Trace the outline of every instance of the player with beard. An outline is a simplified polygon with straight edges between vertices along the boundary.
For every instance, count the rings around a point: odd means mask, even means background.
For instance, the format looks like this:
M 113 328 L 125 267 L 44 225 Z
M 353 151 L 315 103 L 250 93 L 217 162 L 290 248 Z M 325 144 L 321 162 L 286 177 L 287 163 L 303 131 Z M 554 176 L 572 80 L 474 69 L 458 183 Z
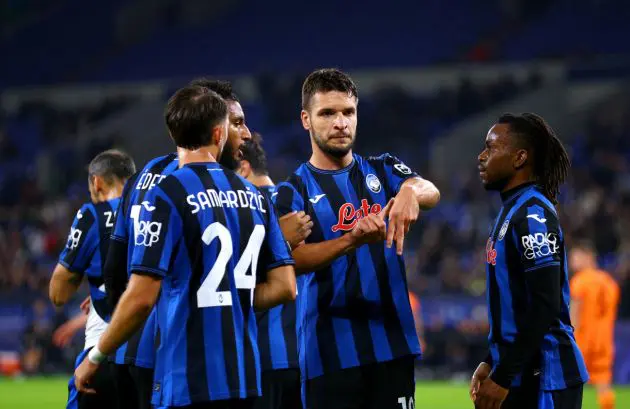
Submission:
M 555 207 L 560 187 L 567 175 L 570 165 L 567 153 L 554 132 L 542 118 L 534 114 L 527 113 L 520 115 L 504 114 L 487 133 L 484 150 L 478 156 L 481 181 L 486 189 L 500 192 L 503 204 L 486 245 L 486 261 L 490 351 L 485 361 L 480 364 L 472 377 L 470 395 L 477 409 L 516 409 L 579 409 L 582 405 L 583 385 L 588 376 L 582 355 L 575 341 L 569 311 L 569 286 L 564 237 Z
M 201 78 L 191 81 L 190 86 L 201 86 L 215 92 L 225 100 L 228 106 L 229 116 L 228 139 L 219 164 L 235 172 L 239 167 L 239 163 L 241 158 L 240 146 L 246 141 L 251 140 L 252 137 L 250 131 L 245 122 L 245 115 L 239 99 L 233 90 L 231 83 L 227 81 L 207 79 L 208 78 Z
M 336 69 L 321 69 L 310 74 L 303 83 L 301 118 L 303 127 L 309 132 L 313 156 L 293 173 L 288 181 L 279 185 L 276 203 L 280 215 L 302 210 L 311 217 L 314 223 L 311 235 L 292 252 L 300 278 L 297 318 L 300 327 L 300 364 L 305 384 L 307 407 L 312 409 L 361 408 L 395 409 L 414 407 L 414 358 L 420 355 L 420 347 L 407 291 L 406 276 L 402 254 L 405 236 L 421 211 L 434 207 L 439 201 L 439 192 L 432 183 L 420 177 L 401 161 L 388 153 L 367 159 L 352 152 L 356 134 L 358 94 L 356 86 L 348 75 Z

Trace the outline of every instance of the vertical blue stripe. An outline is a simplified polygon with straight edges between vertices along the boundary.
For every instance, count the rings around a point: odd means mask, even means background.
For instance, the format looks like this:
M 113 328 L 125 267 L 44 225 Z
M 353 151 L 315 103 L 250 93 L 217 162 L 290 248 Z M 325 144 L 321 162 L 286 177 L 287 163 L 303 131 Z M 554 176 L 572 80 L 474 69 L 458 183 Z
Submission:
M 552 391 L 548 391 L 540 390 L 539 393 L 538 405 L 538 409 L 555 409 L 554 406 Z
M 318 343 L 316 321 L 317 313 L 318 285 L 313 272 L 306 275 L 302 275 L 304 278 L 304 292 L 300 296 L 301 312 L 298 318 L 301 324 L 302 332 L 301 353 L 304 357 L 300 359 L 301 372 L 306 375 L 311 373 L 318 374 L 323 373 L 323 366 Z
M 267 319 L 268 325 L 267 330 L 267 334 L 260 334 L 260 336 L 268 336 L 270 349 L 272 366 L 276 369 L 283 369 L 285 368 L 276 367 L 276 364 L 282 362 L 286 363 L 288 360 L 286 344 L 283 334 L 283 327 L 282 312 L 285 305 L 281 305 L 270 309 L 267 313 Z
M 342 368 L 350 367 L 359 365 L 358 355 L 355 347 L 355 343 L 350 320 L 346 318 L 341 318 L 333 317 L 332 319 L 334 331 L 334 338 Z

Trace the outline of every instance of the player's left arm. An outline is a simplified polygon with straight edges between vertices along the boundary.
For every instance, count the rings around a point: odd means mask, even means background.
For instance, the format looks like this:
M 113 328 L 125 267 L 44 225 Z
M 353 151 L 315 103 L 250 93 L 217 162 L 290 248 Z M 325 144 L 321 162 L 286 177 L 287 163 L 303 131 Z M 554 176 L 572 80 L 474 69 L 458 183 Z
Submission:
M 440 192 L 433 183 L 421 177 L 396 157 L 387 154 L 383 156 L 385 172 L 388 180 L 388 184 L 393 191 L 391 193 L 395 199 L 389 215 L 389 222 L 386 239 L 387 247 L 391 247 L 395 240 L 398 254 L 402 255 L 404 244 L 404 238 L 410 228 L 417 220 L 421 210 L 429 210 L 436 206 L 440 199 Z
M 562 268 L 563 240 L 557 216 L 550 210 L 535 205 L 526 208 L 527 212 L 517 211 L 518 218 L 513 221 L 513 232 L 505 239 L 512 241 L 507 245 L 514 245 L 521 257 L 522 271 L 528 290 L 530 302 L 528 310 L 522 320 L 522 325 L 512 345 L 506 347 L 506 353 L 489 377 L 492 381 L 507 390 L 514 377 L 521 373 L 526 363 L 539 351 L 545 335 L 553 321 L 557 318 L 561 310 L 562 300 L 561 278 L 563 274 Z
M 159 296 L 162 279 L 169 273 L 172 256 L 182 235 L 182 223 L 179 214 L 168 198 L 161 196 L 159 186 L 147 193 L 146 200 L 149 204 L 140 212 L 139 221 L 145 222 L 147 226 L 147 237 L 139 244 L 135 244 L 131 256 L 131 268 L 132 274 L 127 288 L 120 299 L 108 327 L 101 337 L 97 346 L 92 349 L 86 358 L 75 372 L 75 383 L 79 392 L 88 393 L 94 393 L 93 389 L 89 389 L 89 381 L 94 375 L 99 365 L 106 357 L 114 352 L 138 330 L 149 315 Z
M 98 224 L 94 215 L 89 206 L 85 205 L 78 212 L 74 220 L 64 249 L 60 255 L 58 263 L 55 267 L 49 285 L 49 297 L 52 303 L 57 306 L 65 305 L 77 291 L 81 283 L 85 271 L 88 267 L 91 259 L 99 243 L 98 230 Z
M 296 300 L 296 279 L 294 266 L 295 262 L 291 255 L 291 250 L 282 232 L 274 205 L 271 201 L 265 198 L 268 215 L 265 238 L 261 248 L 260 259 L 262 274 L 258 277 L 254 292 L 254 308 L 258 311 L 265 310 L 286 302 Z

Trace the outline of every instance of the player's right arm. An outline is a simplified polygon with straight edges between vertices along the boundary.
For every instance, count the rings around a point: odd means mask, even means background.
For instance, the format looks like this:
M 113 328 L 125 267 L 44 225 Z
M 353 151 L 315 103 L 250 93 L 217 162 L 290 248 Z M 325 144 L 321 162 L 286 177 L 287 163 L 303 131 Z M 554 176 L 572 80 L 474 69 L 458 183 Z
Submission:
M 383 211 L 377 215 L 371 214 L 359 220 L 352 231 L 337 238 L 317 243 L 309 243 L 303 244 L 293 250 L 292 255 L 295 260 L 295 268 L 298 275 L 323 269 L 338 258 L 364 244 L 386 240 L 386 225 L 384 219 L 387 215 L 393 203 L 391 200 Z M 304 211 L 305 205 L 301 196 L 291 184 L 283 183 L 279 185 L 275 203 L 280 215 L 284 215 L 294 211 Z
M 99 242 L 98 233 L 98 224 L 95 216 L 88 205 L 84 205 L 77 213 L 73 222 L 67 241 L 66 245 L 59 258 L 58 264 L 55 267 L 49 285 L 49 297 L 52 303 L 57 306 L 61 306 L 67 303 L 77 291 L 81 283 L 85 271 L 89 265 L 92 256 Z

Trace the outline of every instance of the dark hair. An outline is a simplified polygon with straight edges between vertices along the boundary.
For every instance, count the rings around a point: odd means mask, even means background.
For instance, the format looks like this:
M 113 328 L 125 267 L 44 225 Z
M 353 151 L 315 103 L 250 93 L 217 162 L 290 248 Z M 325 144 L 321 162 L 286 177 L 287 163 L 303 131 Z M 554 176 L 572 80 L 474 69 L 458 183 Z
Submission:
M 178 90 L 168 101 L 164 116 L 170 134 L 177 146 L 187 149 L 197 149 L 203 146 L 209 146 L 212 142 L 212 129 L 225 120 L 228 112 L 226 102 L 216 93 L 204 87 L 194 86 L 188 86 Z
M 537 181 L 541 186 L 545 195 L 553 204 L 557 204 L 557 198 L 561 185 L 567 177 L 571 163 L 567 152 L 553 130 L 542 117 L 532 113 L 525 113 L 518 115 L 508 113 L 501 116 L 497 122 L 501 124 L 508 124 L 512 133 L 517 136 L 519 143 L 533 154 L 534 161 L 533 166 L 533 171 Z
M 346 73 L 334 68 L 327 68 L 317 70 L 308 75 L 303 84 L 302 89 L 302 108 L 307 110 L 312 97 L 318 92 L 327 92 L 334 91 L 345 92 L 350 96 L 358 99 L 358 91 L 356 86 L 352 79 Z
M 262 147 L 262 138 L 260 134 L 254 133 L 251 140 L 247 140 L 241 145 L 240 149 L 242 153 L 242 159 L 248 161 L 254 173 L 259 176 L 267 176 L 268 174 L 267 160 L 266 155 Z
M 222 80 L 218 80 L 206 78 L 197 78 L 190 82 L 189 86 L 198 86 L 203 87 L 215 92 L 225 100 L 230 101 L 239 102 L 238 96 L 234 93 L 233 88 L 231 82 Z
M 111 185 L 116 181 L 124 182 L 132 176 L 136 171 L 135 164 L 131 156 L 126 153 L 119 150 L 111 149 L 100 153 L 94 157 L 88 166 L 88 173 L 90 178 L 94 176 L 99 176 L 103 178 L 107 184 Z

